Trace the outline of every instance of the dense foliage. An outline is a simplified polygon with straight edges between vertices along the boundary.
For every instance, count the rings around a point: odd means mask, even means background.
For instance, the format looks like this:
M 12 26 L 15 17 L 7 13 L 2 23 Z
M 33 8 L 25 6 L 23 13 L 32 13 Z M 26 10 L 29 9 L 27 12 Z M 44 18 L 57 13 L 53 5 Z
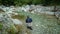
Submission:
M 29 4 L 29 5 L 33 4 L 38 5 L 36 4 L 48 5 L 60 5 L 60 1 L 59 3 L 60 0 L 0 0 L 0 5 L 11 6 L 9 5 L 14 5 L 19 6 Z

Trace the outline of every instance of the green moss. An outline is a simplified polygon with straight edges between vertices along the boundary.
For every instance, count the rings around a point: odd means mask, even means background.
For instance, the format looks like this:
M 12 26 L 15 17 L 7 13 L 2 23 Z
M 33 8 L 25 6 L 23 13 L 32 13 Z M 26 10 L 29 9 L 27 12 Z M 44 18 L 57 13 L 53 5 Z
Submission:
M 17 19 L 24 19 L 26 17 L 23 15 L 14 15 L 16 16 L 12 16 L 12 18 Z
M 0 23 L 0 31 L 2 29 L 3 25 L 4 24 Z

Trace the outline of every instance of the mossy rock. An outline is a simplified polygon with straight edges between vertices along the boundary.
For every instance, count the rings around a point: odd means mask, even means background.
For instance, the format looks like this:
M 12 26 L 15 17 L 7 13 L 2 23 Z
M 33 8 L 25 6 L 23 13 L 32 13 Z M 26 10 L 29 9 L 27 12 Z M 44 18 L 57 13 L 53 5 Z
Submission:
M 15 25 L 16 28 L 18 32 L 16 33 L 19 33 L 17 34 L 22 33 L 23 29 L 23 25 Z
M 7 32 L 10 34 L 14 34 L 18 33 L 16 34 L 22 33 L 23 27 L 22 25 L 15 25 L 15 28 L 18 30 L 15 30 L 12 26 L 11 29 L 10 28 Z
M 15 34 L 14 30 L 12 29 L 11 29 L 7 32 L 10 34 Z
M 16 16 L 12 16 L 12 18 L 16 19 L 20 19 L 18 20 L 23 19 L 26 17 L 23 15 L 14 15 Z
M 15 26 L 14 25 L 13 23 L 8 30 L 7 28 L 7 32 L 10 34 L 16 34 L 17 30 Z

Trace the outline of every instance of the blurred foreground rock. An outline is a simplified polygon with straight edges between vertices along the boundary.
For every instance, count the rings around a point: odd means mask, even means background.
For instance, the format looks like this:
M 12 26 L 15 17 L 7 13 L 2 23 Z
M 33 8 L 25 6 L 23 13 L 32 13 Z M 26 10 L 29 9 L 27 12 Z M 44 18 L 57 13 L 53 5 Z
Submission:
M 23 23 L 19 20 L 18 19 L 14 19 L 10 17 L 16 15 L 15 13 L 12 12 L 12 13 L 9 12 L 9 13 L 2 10 L 0 11 L 0 32 L 1 34 L 22 34 L 23 33 L 23 30 L 24 28 L 23 28 L 23 25 L 22 25 Z M 11 14 L 14 14 L 14 15 Z M 17 15 L 18 15 L 18 14 Z

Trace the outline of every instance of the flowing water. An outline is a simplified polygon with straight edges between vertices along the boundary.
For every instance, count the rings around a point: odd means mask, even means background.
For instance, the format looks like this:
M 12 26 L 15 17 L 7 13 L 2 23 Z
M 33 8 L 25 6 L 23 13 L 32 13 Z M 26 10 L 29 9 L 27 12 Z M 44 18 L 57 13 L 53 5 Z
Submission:
M 48 15 L 44 14 L 40 14 L 40 15 L 30 13 L 22 12 L 17 12 L 21 15 L 25 15 L 25 16 L 29 15 L 33 20 L 32 25 L 33 23 L 33 27 L 32 34 L 60 34 L 60 25 L 58 25 L 57 21 L 58 23 L 58 21 L 55 16 Z
M 57 20 L 56 17 L 52 15 L 42 14 L 40 12 L 39 15 L 38 14 L 33 14 L 28 12 L 24 12 L 24 11 L 16 11 L 16 12 L 13 12 L 8 10 L 8 11 L 7 10 L 5 10 L 6 11 L 5 13 L 0 13 L 0 22 L 2 23 L 0 24 L 0 28 L 2 28 L 2 29 L 0 29 L 0 30 L 2 34 L 60 34 L 60 20 Z M 29 15 L 33 19 L 33 22 L 32 22 L 32 28 L 33 28 L 33 30 L 30 30 L 26 28 L 26 23 L 25 23 L 26 16 Z M 3 24 L 1 25 L 1 24 Z M 2 25 L 4 25 L 2 26 Z M 10 32 L 10 33 L 9 32 Z

